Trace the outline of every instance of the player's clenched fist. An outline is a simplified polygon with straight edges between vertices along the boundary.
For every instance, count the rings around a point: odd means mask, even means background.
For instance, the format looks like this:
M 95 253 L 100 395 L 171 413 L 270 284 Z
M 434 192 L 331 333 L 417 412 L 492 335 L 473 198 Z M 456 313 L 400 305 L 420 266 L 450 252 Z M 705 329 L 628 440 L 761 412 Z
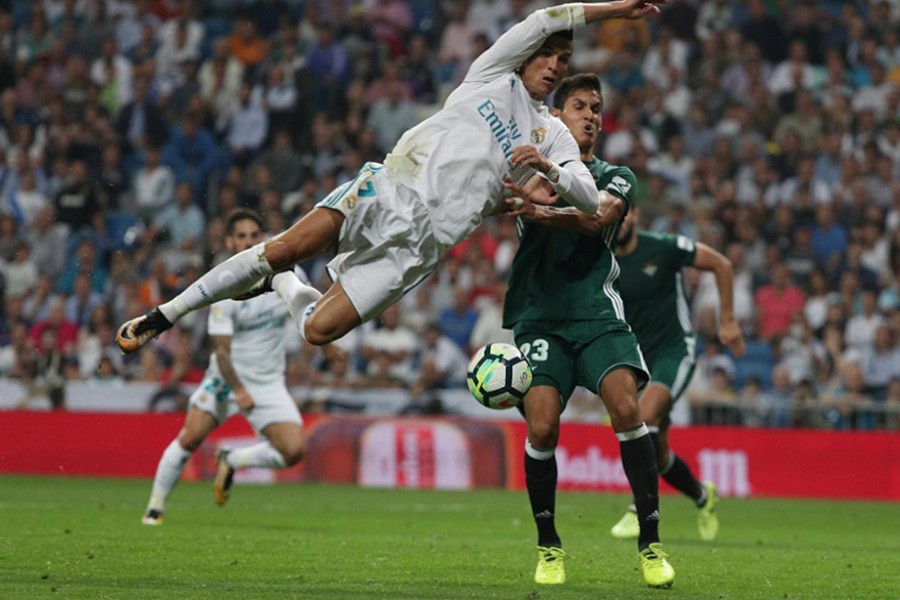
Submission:
M 552 162 L 545 157 L 534 147 L 529 145 L 515 147 L 509 160 L 510 164 L 514 169 L 522 165 L 529 166 L 541 172 L 546 174 L 553 166 Z

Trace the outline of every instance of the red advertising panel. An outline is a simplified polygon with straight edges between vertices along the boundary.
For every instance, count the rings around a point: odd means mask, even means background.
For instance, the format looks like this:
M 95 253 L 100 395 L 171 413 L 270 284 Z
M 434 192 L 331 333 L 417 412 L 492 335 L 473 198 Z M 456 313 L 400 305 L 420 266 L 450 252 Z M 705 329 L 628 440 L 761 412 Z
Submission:
M 315 417 L 305 417 L 309 453 L 302 465 L 286 470 L 246 470 L 239 474 L 241 480 L 263 483 L 278 480 L 297 480 L 350 483 L 379 487 L 457 489 L 477 487 L 525 488 L 522 456 L 526 430 L 523 422 L 490 422 L 445 418 L 407 418 Z M 889 499 L 900 500 L 900 434 L 883 432 L 848 432 L 698 427 L 674 429 L 670 437 L 673 450 L 689 463 L 701 479 L 715 481 L 722 496 L 754 496 Z M 161 453 L 177 433 L 183 421 L 182 415 L 12 412 L 0 412 L 0 473 L 152 477 Z M 565 423 L 557 453 L 560 489 L 628 492 L 628 485 L 619 459 L 618 442 L 609 426 Z M 240 445 L 256 441 L 252 431 L 242 419 L 233 419 L 218 429 L 193 457 L 185 472 L 186 479 L 209 478 L 215 473 L 214 451 L 217 444 Z

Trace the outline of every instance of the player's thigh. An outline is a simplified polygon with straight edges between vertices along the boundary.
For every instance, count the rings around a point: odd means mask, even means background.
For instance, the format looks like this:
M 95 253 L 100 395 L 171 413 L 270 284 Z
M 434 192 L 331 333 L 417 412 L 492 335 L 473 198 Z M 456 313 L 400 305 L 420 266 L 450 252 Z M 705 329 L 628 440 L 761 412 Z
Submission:
M 334 252 L 337 247 L 339 235 L 345 216 L 338 211 L 316 207 L 289 228 L 265 242 L 265 257 L 275 271 L 284 270 L 301 261 L 328 252 Z
M 304 338 L 313 345 L 324 345 L 342 337 L 361 323 L 361 316 L 340 282 L 335 282 L 317 303 L 305 321 Z
M 190 406 L 185 421 L 178 435 L 179 444 L 184 448 L 192 451 L 196 449 L 203 441 L 218 425 L 213 415 L 194 406 Z
M 611 373 L 619 369 L 626 369 L 633 372 L 638 390 L 642 388 L 650 378 L 647 367 L 634 335 L 630 330 L 615 323 L 611 326 L 599 321 L 595 323 L 587 322 L 583 323 L 584 333 L 581 338 L 587 341 L 578 349 L 576 363 L 577 383 L 602 396 L 601 391 L 603 380 Z M 604 398 L 604 402 L 610 399 Z
M 306 449 L 305 438 L 303 431 L 302 425 L 292 422 L 279 421 L 271 423 L 264 428 L 262 433 L 269 441 L 272 445 L 285 459 L 288 465 L 296 464 L 303 458 Z
M 343 294 L 352 306 L 362 322 L 371 320 L 395 303 L 432 273 L 439 259 L 439 254 L 434 247 L 425 247 L 418 245 L 403 246 L 395 240 L 387 240 L 382 247 L 356 251 L 345 257 L 339 257 L 332 261 L 329 266 Z
M 531 389 L 547 386 L 557 389 L 560 400 L 560 413 L 564 410 L 575 386 L 574 365 L 571 345 L 561 337 L 547 333 L 552 330 L 552 325 L 527 323 L 516 327 L 515 336 L 516 344 L 529 361 L 533 372 L 533 379 Z

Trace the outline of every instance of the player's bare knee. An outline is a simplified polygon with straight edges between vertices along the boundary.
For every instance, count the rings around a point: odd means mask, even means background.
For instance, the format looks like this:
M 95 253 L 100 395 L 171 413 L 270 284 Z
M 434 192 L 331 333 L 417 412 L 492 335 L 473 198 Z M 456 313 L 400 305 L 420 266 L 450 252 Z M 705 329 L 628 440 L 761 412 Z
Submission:
M 270 266 L 277 272 L 291 266 L 296 263 L 297 248 L 277 238 L 272 238 L 265 243 L 265 257 Z
M 627 398 L 622 401 L 609 403 L 607 410 L 609 414 L 611 423 L 616 432 L 626 431 L 639 426 L 641 422 L 636 404 L 627 401 Z
M 199 435 L 199 437 L 192 432 L 182 429 L 179 433 L 177 438 L 179 443 L 183 449 L 189 452 L 194 452 L 200 445 L 203 441 L 203 437 Z
M 314 312 L 307 317 L 304 326 L 304 336 L 307 342 L 313 345 L 322 346 L 330 343 L 343 336 L 346 332 L 346 327 L 337 320 L 331 319 L 330 322 L 323 319 L 319 313 Z
M 558 425 L 550 422 L 539 422 L 530 424 L 529 436 L 529 440 L 532 446 L 536 448 L 545 449 L 556 447 L 558 441 L 559 429 Z
M 305 445 L 302 443 L 294 443 L 289 445 L 284 449 L 280 451 L 285 462 L 286 466 L 292 466 L 297 464 L 302 461 L 305 455 Z

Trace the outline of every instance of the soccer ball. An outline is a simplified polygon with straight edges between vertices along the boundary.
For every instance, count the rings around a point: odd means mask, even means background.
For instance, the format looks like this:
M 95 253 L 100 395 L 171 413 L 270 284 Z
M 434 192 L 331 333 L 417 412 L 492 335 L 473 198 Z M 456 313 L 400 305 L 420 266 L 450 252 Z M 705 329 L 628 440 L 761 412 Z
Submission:
M 469 362 L 467 376 L 468 387 L 475 398 L 480 404 L 493 409 L 505 409 L 517 406 L 524 397 L 532 382 L 532 369 L 526 358 L 515 346 L 505 343 L 490 343 L 478 350 Z

